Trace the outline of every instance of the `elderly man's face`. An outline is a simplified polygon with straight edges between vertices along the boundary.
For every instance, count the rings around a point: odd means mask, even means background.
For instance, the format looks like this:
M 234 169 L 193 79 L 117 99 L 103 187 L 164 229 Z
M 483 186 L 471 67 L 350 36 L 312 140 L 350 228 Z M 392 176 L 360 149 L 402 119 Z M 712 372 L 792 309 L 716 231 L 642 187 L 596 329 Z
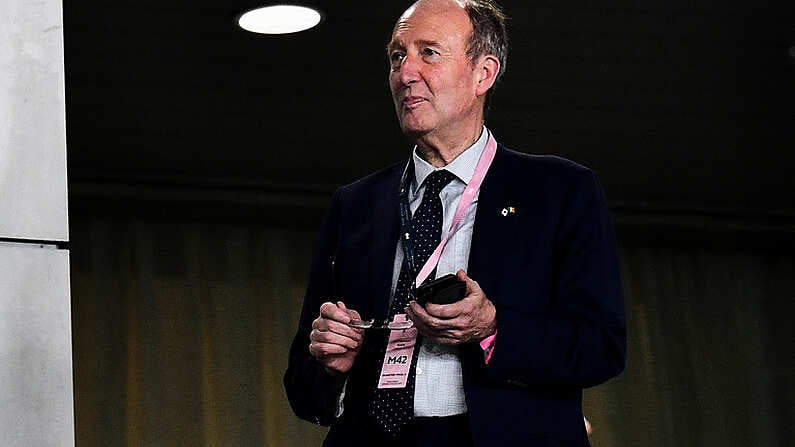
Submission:
M 390 66 L 389 82 L 398 118 L 404 133 L 410 137 L 418 138 L 426 136 L 437 137 L 454 136 L 458 132 L 466 131 L 462 125 L 474 123 L 482 112 L 482 103 L 477 100 L 475 89 L 477 84 L 476 73 L 466 52 L 468 40 L 472 32 L 472 26 L 467 13 L 461 6 L 452 1 L 431 1 L 420 3 L 406 11 L 397 24 L 388 47 Z

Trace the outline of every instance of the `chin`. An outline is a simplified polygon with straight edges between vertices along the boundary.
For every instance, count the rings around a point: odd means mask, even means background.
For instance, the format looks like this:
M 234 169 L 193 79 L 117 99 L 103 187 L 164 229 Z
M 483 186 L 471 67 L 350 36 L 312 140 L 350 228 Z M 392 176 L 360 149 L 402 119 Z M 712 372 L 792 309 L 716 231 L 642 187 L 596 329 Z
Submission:
M 416 140 L 427 134 L 430 131 L 427 129 L 418 127 L 410 126 L 406 126 L 401 124 L 401 128 L 404 135 L 408 138 L 412 140 Z
M 412 138 L 417 138 L 427 134 L 432 130 L 429 127 L 420 122 L 404 120 L 400 122 L 400 126 L 405 136 Z

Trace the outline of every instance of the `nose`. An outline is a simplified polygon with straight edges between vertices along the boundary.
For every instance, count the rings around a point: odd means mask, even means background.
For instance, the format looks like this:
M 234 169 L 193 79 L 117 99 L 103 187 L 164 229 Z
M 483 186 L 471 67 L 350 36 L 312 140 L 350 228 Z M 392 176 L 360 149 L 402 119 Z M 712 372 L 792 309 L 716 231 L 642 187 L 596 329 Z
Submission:
M 416 57 L 407 54 L 403 59 L 398 69 L 398 80 L 404 85 L 409 85 L 419 80 L 419 62 Z

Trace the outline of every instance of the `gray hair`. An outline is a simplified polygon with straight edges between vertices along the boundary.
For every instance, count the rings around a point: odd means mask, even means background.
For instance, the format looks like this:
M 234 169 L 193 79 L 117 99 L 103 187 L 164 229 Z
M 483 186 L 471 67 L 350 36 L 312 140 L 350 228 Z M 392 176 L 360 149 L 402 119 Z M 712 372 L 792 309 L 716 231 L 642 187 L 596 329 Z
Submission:
M 488 54 L 496 56 L 500 62 L 500 66 L 495 83 L 501 78 L 507 67 L 508 43 L 508 38 L 505 23 L 506 17 L 497 3 L 492 0 L 464 0 L 464 7 L 472 23 L 473 31 L 467 46 L 467 52 L 473 64 L 480 57 Z

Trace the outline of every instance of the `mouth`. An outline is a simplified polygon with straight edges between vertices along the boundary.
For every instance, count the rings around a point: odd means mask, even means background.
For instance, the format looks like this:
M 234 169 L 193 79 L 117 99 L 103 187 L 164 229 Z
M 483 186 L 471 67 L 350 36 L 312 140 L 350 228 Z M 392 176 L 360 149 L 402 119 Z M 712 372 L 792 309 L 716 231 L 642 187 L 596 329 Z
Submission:
M 406 109 L 411 110 L 417 107 L 422 103 L 426 101 L 424 98 L 417 96 L 408 96 L 402 100 L 402 106 Z

